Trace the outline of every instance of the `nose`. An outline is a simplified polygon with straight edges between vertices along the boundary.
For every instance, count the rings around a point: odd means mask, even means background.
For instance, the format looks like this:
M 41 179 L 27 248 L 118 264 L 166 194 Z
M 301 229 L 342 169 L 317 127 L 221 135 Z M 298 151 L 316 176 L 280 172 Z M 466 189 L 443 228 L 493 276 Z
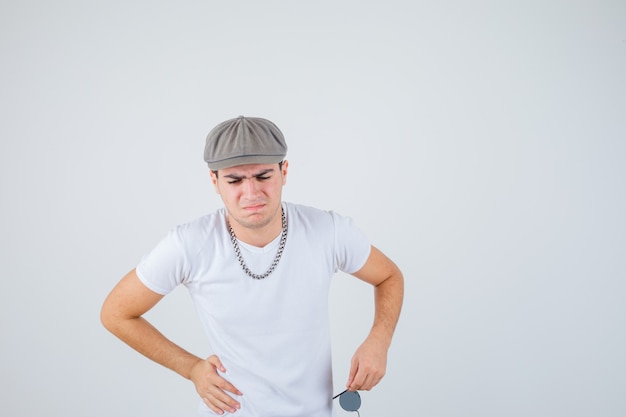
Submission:
M 255 197 L 259 194 L 259 185 L 258 185 L 256 180 L 254 179 L 249 178 L 244 181 L 243 188 L 243 193 L 246 198 L 251 199 Z

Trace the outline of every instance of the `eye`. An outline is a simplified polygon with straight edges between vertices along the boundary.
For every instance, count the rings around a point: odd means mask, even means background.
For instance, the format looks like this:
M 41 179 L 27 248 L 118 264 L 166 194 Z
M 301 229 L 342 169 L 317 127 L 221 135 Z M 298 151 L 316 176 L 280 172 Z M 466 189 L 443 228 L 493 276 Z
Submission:
M 256 176 L 257 180 L 261 180 L 261 181 L 270 179 L 270 177 L 268 176 L 257 176 L 257 178 Z
M 230 180 L 226 183 L 231 184 L 237 184 L 241 182 L 241 179 L 233 179 L 235 180 Z

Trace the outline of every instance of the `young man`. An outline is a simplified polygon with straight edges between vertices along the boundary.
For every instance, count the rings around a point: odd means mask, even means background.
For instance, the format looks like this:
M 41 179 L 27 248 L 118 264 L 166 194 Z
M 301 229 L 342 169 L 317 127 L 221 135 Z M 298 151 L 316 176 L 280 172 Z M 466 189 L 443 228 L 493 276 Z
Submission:
M 101 318 L 105 327 L 130 346 L 149 358 L 193 381 L 200 397 L 199 416 L 233 413 L 245 417 L 330 417 L 332 408 L 332 386 L 328 307 L 328 294 L 331 277 L 339 269 L 375 286 L 375 318 L 370 332 L 353 357 L 346 387 L 350 391 L 369 390 L 379 382 L 386 370 L 387 353 L 400 312 L 403 294 L 403 277 L 396 265 L 370 243 L 362 232 L 347 218 L 336 213 L 284 202 L 281 197 L 288 173 L 287 146 L 280 130 L 267 119 L 240 117 L 220 123 L 208 135 L 204 154 L 215 190 L 223 200 L 224 208 L 175 228 L 116 285 L 103 304 Z M 141 316 L 179 284 L 186 286 L 198 311 L 213 354 L 205 359 L 193 355 L 168 339 Z

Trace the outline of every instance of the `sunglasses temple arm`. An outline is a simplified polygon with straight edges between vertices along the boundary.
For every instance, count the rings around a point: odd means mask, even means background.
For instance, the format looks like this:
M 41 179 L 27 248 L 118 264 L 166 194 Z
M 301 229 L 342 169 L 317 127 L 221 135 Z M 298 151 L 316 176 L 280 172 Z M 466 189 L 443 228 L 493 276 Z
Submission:
M 342 395 L 343 394 L 348 391 L 347 389 L 342 392 L 336 395 L 332 398 L 333 400 Z

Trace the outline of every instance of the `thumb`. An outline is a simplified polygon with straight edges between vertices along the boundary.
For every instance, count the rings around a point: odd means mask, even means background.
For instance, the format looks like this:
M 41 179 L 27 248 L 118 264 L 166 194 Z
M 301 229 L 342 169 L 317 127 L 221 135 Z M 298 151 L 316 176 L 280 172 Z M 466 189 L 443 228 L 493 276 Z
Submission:
M 346 388 L 350 389 L 353 382 L 358 371 L 358 362 L 354 357 L 351 362 L 351 366 L 348 379 L 346 386 Z
M 205 360 L 209 363 L 216 369 L 221 372 L 226 372 L 226 370 L 218 356 L 215 355 L 211 355 Z

